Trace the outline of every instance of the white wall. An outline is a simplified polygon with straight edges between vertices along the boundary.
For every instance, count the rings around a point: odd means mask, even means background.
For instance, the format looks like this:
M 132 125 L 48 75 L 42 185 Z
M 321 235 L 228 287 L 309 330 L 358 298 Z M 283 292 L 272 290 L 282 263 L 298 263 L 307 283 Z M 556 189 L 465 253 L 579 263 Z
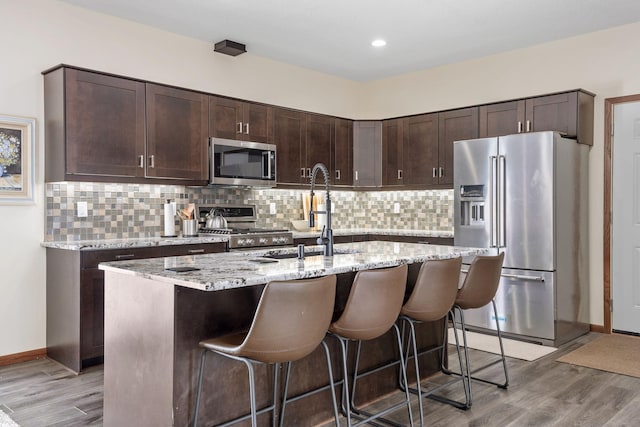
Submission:
M 28 206 L 0 206 L 0 356 L 42 348 L 46 346 L 45 331 L 45 250 L 39 246 L 44 236 L 43 149 L 43 70 L 61 63 L 252 100 L 351 118 L 355 113 L 357 83 L 258 57 L 248 53 L 235 58 L 213 53 L 213 44 L 190 39 L 122 20 L 94 13 L 53 0 L 0 0 L 0 38 L 3 42 L 2 65 L 0 69 L 0 114 L 28 116 L 37 118 L 36 183 L 36 203 Z
M 236 97 L 351 118 L 381 118 L 444 109 L 581 87 L 597 93 L 595 116 L 595 144 L 591 152 L 590 194 L 591 220 L 591 323 L 602 324 L 602 242 L 603 98 L 640 92 L 640 58 L 630 40 L 640 40 L 640 23 L 571 39 L 380 81 L 361 84 L 246 54 L 234 58 L 212 53 L 212 44 L 193 40 L 133 23 L 90 12 L 52 0 L 0 0 L 0 15 L 4 18 L 0 30 L 0 38 L 3 42 L 3 65 L 0 69 L 0 114 L 37 117 L 36 184 L 36 203 L 28 206 L 0 206 L 0 356 L 45 347 L 45 251 L 38 246 L 44 235 L 43 153 L 43 95 L 41 70 L 63 63 Z

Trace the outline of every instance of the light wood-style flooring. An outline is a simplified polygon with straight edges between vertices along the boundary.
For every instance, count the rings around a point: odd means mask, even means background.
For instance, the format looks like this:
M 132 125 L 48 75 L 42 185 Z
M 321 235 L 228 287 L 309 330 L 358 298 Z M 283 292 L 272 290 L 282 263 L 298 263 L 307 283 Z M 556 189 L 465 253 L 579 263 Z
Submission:
M 591 333 L 563 346 L 556 352 L 531 363 L 509 358 L 510 385 L 508 390 L 473 382 L 474 403 L 471 409 L 464 411 L 430 400 L 424 401 L 425 425 L 432 426 L 633 426 L 640 426 L 640 379 L 557 362 L 557 358 L 596 338 L 598 334 Z M 0 408 L 23 427 L 102 425 L 103 370 L 101 366 L 91 368 L 78 377 L 54 362 L 45 359 L 0 367 Z M 402 398 L 402 393 L 395 393 L 372 405 L 371 410 Z M 471 351 L 472 363 L 480 363 L 493 357 L 487 353 Z M 389 417 L 397 422 L 408 425 L 407 412 L 400 410 Z M 447 393 L 454 398 L 462 398 L 461 388 L 456 384 L 449 387 Z M 501 372 L 500 364 L 487 370 L 489 375 L 498 378 Z M 414 396 L 413 403 L 414 420 L 418 420 L 418 403 Z M 436 375 L 428 381 L 436 383 L 443 380 L 443 375 Z

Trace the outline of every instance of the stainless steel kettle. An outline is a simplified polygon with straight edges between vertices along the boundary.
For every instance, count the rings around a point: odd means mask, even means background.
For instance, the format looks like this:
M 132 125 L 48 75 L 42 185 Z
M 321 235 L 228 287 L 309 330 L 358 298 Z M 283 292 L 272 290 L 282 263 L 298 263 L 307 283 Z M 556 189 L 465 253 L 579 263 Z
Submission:
M 227 229 L 227 221 L 219 210 L 213 208 L 206 216 L 207 220 L 206 221 L 206 228 L 217 229 Z

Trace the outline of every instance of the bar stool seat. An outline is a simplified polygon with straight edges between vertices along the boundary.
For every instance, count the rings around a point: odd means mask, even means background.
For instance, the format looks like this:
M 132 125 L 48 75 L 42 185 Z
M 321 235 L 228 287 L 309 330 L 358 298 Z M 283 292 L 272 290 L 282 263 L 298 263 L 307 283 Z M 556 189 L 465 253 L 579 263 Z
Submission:
M 257 426 L 257 414 L 272 411 L 274 426 L 277 420 L 276 412 L 278 389 L 279 364 L 298 360 L 310 354 L 320 345 L 324 347 L 331 388 L 333 391 L 333 378 L 328 348 L 323 340 L 333 317 L 336 288 L 336 275 L 332 275 L 319 278 L 287 281 L 274 281 L 267 284 L 263 291 L 251 325 L 248 331 L 230 334 L 201 341 L 200 345 L 203 349 L 200 366 L 197 395 L 193 419 L 193 427 L 197 425 L 204 370 L 207 353 L 212 352 L 233 359 L 244 362 L 248 369 L 249 376 L 251 413 L 223 424 L 228 425 L 251 418 L 253 427 Z M 274 393 L 273 404 L 258 411 L 256 407 L 254 364 L 274 364 Z M 332 392 L 334 414 L 337 424 L 339 420 L 335 396 Z M 284 401 L 282 410 L 284 414 Z
M 343 378 L 342 407 L 348 426 L 366 424 L 391 412 L 405 405 L 407 406 L 411 427 L 413 423 L 409 391 L 405 390 L 406 400 L 390 407 L 376 414 L 369 414 L 357 408 L 354 403 L 358 369 L 358 364 L 362 341 L 373 340 L 383 335 L 391 329 L 395 330 L 396 339 L 401 361 L 403 357 L 400 333 L 396 322 L 403 302 L 406 286 L 408 266 L 403 264 L 397 267 L 360 271 L 356 274 L 343 312 L 339 319 L 332 323 L 329 328 L 329 333 L 338 340 L 341 349 Z M 358 341 L 358 349 L 355 362 L 353 388 L 349 394 L 347 358 L 348 343 L 353 340 Z M 406 374 L 404 364 L 400 364 L 403 381 L 406 383 Z M 352 425 L 352 416 L 361 420 Z

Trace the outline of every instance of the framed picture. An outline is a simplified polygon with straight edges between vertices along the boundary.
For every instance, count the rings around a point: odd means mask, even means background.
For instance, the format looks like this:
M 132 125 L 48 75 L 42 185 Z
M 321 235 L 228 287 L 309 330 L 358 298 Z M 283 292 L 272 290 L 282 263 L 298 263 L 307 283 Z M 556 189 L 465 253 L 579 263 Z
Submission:
M 35 118 L 31 118 L 0 115 L 0 204 L 29 203 L 34 201 L 34 168 L 35 132 Z

